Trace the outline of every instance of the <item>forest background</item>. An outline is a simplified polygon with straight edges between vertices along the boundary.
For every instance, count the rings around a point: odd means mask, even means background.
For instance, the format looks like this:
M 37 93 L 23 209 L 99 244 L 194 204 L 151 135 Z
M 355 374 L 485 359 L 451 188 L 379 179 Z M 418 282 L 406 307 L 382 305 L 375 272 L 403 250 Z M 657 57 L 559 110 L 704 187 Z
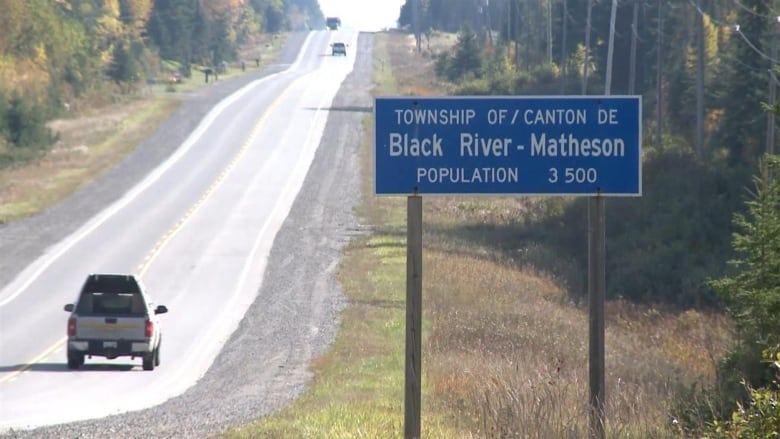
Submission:
M 434 55 L 437 75 L 448 84 L 449 95 L 515 95 L 586 94 L 640 95 L 643 99 L 643 195 L 640 199 L 612 198 L 607 204 L 607 297 L 612 301 L 627 301 L 663 310 L 716 310 L 732 318 L 734 344 L 717 362 L 713 384 L 694 384 L 690 392 L 678 392 L 678 407 L 671 410 L 676 429 L 696 437 L 763 437 L 780 429 L 776 407 L 780 304 L 779 266 L 780 234 L 776 147 L 777 40 L 780 23 L 780 3 L 766 0 L 630 0 L 614 1 L 580 0 L 449 2 L 441 0 L 409 0 L 403 6 L 399 22 L 414 34 L 417 52 L 430 51 L 430 38 L 440 31 L 459 33 L 453 50 Z M 519 266 L 539 266 L 565 281 L 572 301 L 585 303 L 587 259 L 586 200 L 546 199 L 534 210 L 518 215 L 493 236 L 492 243 Z M 717 332 L 714 320 L 710 331 Z

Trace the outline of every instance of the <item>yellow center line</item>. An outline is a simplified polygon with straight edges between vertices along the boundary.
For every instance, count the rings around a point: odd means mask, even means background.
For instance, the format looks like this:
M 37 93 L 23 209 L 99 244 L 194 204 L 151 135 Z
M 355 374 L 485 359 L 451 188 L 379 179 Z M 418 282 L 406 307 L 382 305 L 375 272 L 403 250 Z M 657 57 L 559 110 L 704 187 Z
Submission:
M 265 110 L 255 125 L 240 149 L 231 161 L 201 197 L 183 216 L 152 248 L 137 269 L 139 276 L 143 276 L 151 264 L 171 240 L 184 226 L 191 217 L 200 209 L 237 165 L 246 153 L 263 126 L 269 114 L 298 82 L 307 77 L 303 76 L 292 81 Z M 68 338 L 64 336 L 47 348 L 40 354 L 6 375 L 0 378 L 0 383 L 10 382 L 23 373 L 27 371 L 63 346 Z
M 38 363 L 62 347 L 68 337 L 63 337 L 49 347 L 42 353 L 37 356 L 25 364 L 20 366 L 20 368 L 16 370 L 1 378 L 0 379 L 0 383 L 8 382 L 14 379 L 26 371 L 32 368 L 34 364 Z
M 298 78 L 287 86 L 282 92 L 266 109 L 239 150 L 231 161 L 201 197 L 168 232 L 164 234 L 137 268 L 137 273 L 142 277 L 151 264 L 172 239 L 184 226 L 195 213 L 200 209 L 237 165 L 246 153 L 262 127 L 268 115 L 274 108 L 278 106 L 279 102 L 289 91 L 302 78 Z

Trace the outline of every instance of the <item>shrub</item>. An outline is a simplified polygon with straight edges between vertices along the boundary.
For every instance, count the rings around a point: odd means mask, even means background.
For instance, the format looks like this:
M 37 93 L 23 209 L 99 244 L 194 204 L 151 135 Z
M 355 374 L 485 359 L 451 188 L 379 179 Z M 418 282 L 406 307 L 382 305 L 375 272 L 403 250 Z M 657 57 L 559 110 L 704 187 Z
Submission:
M 727 419 L 723 420 L 716 419 L 708 424 L 702 437 L 709 439 L 728 439 L 737 438 L 752 439 L 775 438 L 780 430 L 780 405 L 778 405 L 778 397 L 777 368 L 779 357 L 775 354 L 775 361 L 769 362 L 774 370 L 775 379 L 765 387 L 755 388 L 744 382 L 744 387 L 748 396 L 745 402 L 737 401 L 736 407 Z
M 732 228 L 729 215 L 740 208 L 740 186 L 733 184 L 741 177 L 734 171 L 704 164 L 696 159 L 689 150 L 669 149 L 650 155 L 643 165 L 643 197 L 610 198 L 606 203 L 607 292 L 608 298 L 619 298 L 642 303 L 665 303 L 684 308 L 695 306 L 718 306 L 718 299 L 706 281 L 713 276 L 724 273 L 730 253 L 729 238 Z M 584 296 L 587 273 L 587 198 L 578 198 L 559 205 L 558 213 L 517 224 L 507 241 L 508 251 L 516 255 L 516 249 L 538 244 L 548 247 L 553 253 L 566 256 L 568 262 L 560 267 L 539 267 L 565 277 L 577 302 Z
M 46 115 L 43 107 L 31 104 L 16 94 L 8 100 L 4 94 L 0 93 L 0 136 L 3 140 L 0 150 L 0 166 L 7 166 L 27 161 L 33 158 L 42 152 L 49 149 L 56 140 L 56 137 L 46 125 Z

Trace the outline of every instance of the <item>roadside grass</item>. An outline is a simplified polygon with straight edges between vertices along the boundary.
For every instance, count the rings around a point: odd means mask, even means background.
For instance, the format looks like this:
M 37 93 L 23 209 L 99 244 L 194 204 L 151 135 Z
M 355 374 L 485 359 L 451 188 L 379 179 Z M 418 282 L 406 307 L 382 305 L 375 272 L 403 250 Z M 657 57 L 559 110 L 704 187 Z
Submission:
M 229 438 L 382 438 L 403 437 L 404 342 L 405 290 L 405 236 L 400 234 L 375 234 L 369 237 L 362 237 L 353 242 L 342 263 L 341 280 L 350 300 L 350 306 L 342 313 L 340 333 L 331 350 L 312 365 L 315 377 L 307 392 L 290 406 L 273 415 L 259 419 L 256 423 L 229 431 L 223 436 Z M 427 421 L 423 429 L 423 437 L 442 438 L 453 437 L 441 426 Z
M 73 119 L 65 119 L 52 122 L 49 126 L 60 135 L 60 140 L 51 151 L 25 165 L 6 169 L 0 172 L 0 223 L 23 218 L 44 210 L 71 194 L 84 184 L 99 177 L 128 155 L 179 106 L 179 102 L 168 98 L 155 99 L 131 99 L 100 114 Z
M 588 308 L 571 300 L 564 281 L 551 275 L 551 257 L 512 257 L 498 245 L 509 226 L 537 219 L 559 209 L 566 199 L 515 198 L 425 197 L 424 202 L 423 310 L 424 316 L 422 437 L 441 438 L 577 438 L 588 437 Z M 341 329 L 332 350 L 312 365 L 315 377 L 306 394 L 278 413 L 226 433 L 225 437 L 324 438 L 380 438 L 403 437 L 403 399 L 405 267 L 405 204 L 402 197 L 373 197 L 373 122 L 367 117 L 363 125 L 363 198 L 357 212 L 362 221 L 372 227 L 372 235 L 352 240 L 340 268 L 340 279 L 351 304 L 342 314 Z M 671 421 L 679 390 L 713 382 L 716 363 L 730 344 L 730 324 L 724 316 L 697 311 L 671 311 L 614 300 L 606 303 L 606 429 L 609 438 L 684 438 Z M 432 79 L 432 57 L 413 53 L 414 41 L 404 34 L 391 32 L 375 35 L 375 95 L 409 94 L 414 95 L 446 94 L 446 89 Z M 520 254 L 544 252 L 530 247 L 515 249 Z

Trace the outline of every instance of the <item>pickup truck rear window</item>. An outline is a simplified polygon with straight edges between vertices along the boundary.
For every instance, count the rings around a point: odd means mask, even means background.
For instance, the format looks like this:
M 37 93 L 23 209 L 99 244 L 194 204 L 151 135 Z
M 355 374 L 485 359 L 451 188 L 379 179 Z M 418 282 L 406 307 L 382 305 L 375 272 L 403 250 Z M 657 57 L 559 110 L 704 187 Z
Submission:
M 83 316 L 95 315 L 122 316 L 136 316 L 140 317 L 145 315 L 145 306 L 142 295 L 138 293 L 95 292 L 86 292 L 81 295 L 76 309 L 76 313 Z
M 140 287 L 133 276 L 119 275 L 90 275 L 87 279 L 82 289 L 82 293 L 87 292 L 110 292 L 133 293 L 140 292 Z

